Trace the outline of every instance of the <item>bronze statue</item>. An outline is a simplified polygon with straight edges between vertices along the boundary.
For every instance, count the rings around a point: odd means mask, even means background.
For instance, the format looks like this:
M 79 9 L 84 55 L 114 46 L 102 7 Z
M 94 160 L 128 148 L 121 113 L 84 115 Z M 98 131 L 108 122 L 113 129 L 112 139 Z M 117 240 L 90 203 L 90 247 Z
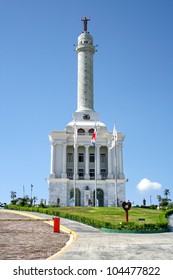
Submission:
M 85 22 L 84 23 L 84 32 L 87 32 L 87 22 L 90 21 L 90 17 L 89 19 L 85 17 L 83 20 L 81 17 L 81 21 Z

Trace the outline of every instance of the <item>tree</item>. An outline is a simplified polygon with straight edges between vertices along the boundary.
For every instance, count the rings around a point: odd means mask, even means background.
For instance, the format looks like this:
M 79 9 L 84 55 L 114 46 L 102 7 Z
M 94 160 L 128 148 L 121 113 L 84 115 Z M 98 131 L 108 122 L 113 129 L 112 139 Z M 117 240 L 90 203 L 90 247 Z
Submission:
M 11 191 L 11 204 L 15 204 L 14 205 L 17 203 L 18 199 L 16 199 L 16 192 L 15 191 Z
M 21 206 L 28 205 L 28 204 L 30 200 L 28 196 L 29 195 L 25 195 L 23 198 L 19 198 L 18 200 L 18 204 Z
M 157 196 L 159 207 L 162 201 L 162 199 L 161 195 L 157 195 Z
M 35 195 L 33 198 L 33 202 L 35 206 L 37 199 L 37 198 Z
M 16 192 L 12 191 L 11 192 L 11 200 L 14 200 L 16 197 Z
M 159 206 L 168 206 L 169 205 L 169 201 L 171 201 L 171 199 L 167 197 L 170 196 L 170 190 L 169 189 L 165 189 L 164 192 L 164 196 L 166 197 L 162 197 L 159 195 L 157 195 L 158 203 L 159 201 Z
M 46 205 L 46 200 L 45 199 L 41 199 L 40 202 L 39 206 L 41 207 L 45 207 Z
M 169 189 L 165 189 L 164 192 L 164 194 L 167 200 L 168 200 L 168 196 L 170 196 L 170 190 Z

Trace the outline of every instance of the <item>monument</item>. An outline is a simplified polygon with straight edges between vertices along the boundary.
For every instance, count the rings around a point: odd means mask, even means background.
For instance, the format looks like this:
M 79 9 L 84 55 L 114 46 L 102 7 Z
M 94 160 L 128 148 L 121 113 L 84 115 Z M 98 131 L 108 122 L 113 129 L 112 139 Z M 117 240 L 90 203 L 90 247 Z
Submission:
M 68 123 L 63 131 L 58 130 L 54 131 L 48 136 L 51 144 L 51 154 L 50 175 L 48 179 L 49 187 L 49 205 L 57 205 L 57 199 L 59 199 L 59 206 L 121 206 L 123 201 L 125 201 L 125 183 L 126 181 L 123 168 L 123 145 L 124 135 L 119 131 L 114 128 L 113 132 L 108 131 L 106 125 L 100 121 L 99 114 L 94 109 L 94 98 L 93 85 L 94 81 L 93 66 L 93 59 L 95 52 L 95 48 L 92 35 L 88 31 L 88 22 L 91 19 L 85 18 L 80 20 L 83 22 L 83 30 L 78 38 L 78 42 L 76 46 L 76 50 L 78 61 L 77 101 L 77 110 L 73 113 L 72 120 Z

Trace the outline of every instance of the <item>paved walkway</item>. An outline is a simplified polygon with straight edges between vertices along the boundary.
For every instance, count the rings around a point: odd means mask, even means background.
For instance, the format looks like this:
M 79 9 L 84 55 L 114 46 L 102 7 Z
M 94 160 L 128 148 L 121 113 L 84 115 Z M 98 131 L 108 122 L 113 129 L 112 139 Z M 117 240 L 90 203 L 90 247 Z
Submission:
M 106 233 L 92 227 L 73 221 L 61 218 L 61 224 L 77 233 L 78 237 L 76 241 L 72 243 L 72 245 L 62 254 L 58 255 L 53 259 L 70 260 L 142 260 L 140 259 L 149 260 L 173 260 L 173 232 L 160 233 L 152 234 L 136 234 Z M 35 215 L 46 217 L 50 217 L 50 216 L 38 213 L 32 213 Z M 170 219 L 170 223 L 173 227 L 173 215 Z

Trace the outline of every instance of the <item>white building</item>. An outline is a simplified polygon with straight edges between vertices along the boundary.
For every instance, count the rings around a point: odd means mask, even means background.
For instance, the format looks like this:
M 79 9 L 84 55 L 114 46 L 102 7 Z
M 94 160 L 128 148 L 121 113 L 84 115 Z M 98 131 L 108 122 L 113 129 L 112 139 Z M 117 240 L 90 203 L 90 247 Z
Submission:
M 72 121 L 67 124 L 65 130 L 61 131 L 54 131 L 48 136 L 51 144 L 51 162 L 50 175 L 48 180 L 49 184 L 49 204 L 54 205 L 59 202 L 59 206 L 69 206 L 71 205 L 82 206 L 94 205 L 99 206 L 114 206 L 121 205 L 121 201 L 125 201 L 125 178 L 123 168 L 123 154 L 122 152 L 124 136 L 121 132 L 117 132 L 115 146 L 111 149 L 113 134 L 112 132 L 108 132 L 105 124 L 100 122 L 98 113 L 94 111 L 93 80 L 93 56 L 95 52 L 95 47 L 93 44 L 93 38 L 87 31 L 87 26 L 88 18 L 83 18 L 84 30 L 78 38 L 78 43 L 76 47 L 76 51 L 78 58 L 78 77 L 77 110 L 73 114 Z M 92 134 L 96 126 L 97 133 L 96 142 L 95 147 L 91 142 Z

